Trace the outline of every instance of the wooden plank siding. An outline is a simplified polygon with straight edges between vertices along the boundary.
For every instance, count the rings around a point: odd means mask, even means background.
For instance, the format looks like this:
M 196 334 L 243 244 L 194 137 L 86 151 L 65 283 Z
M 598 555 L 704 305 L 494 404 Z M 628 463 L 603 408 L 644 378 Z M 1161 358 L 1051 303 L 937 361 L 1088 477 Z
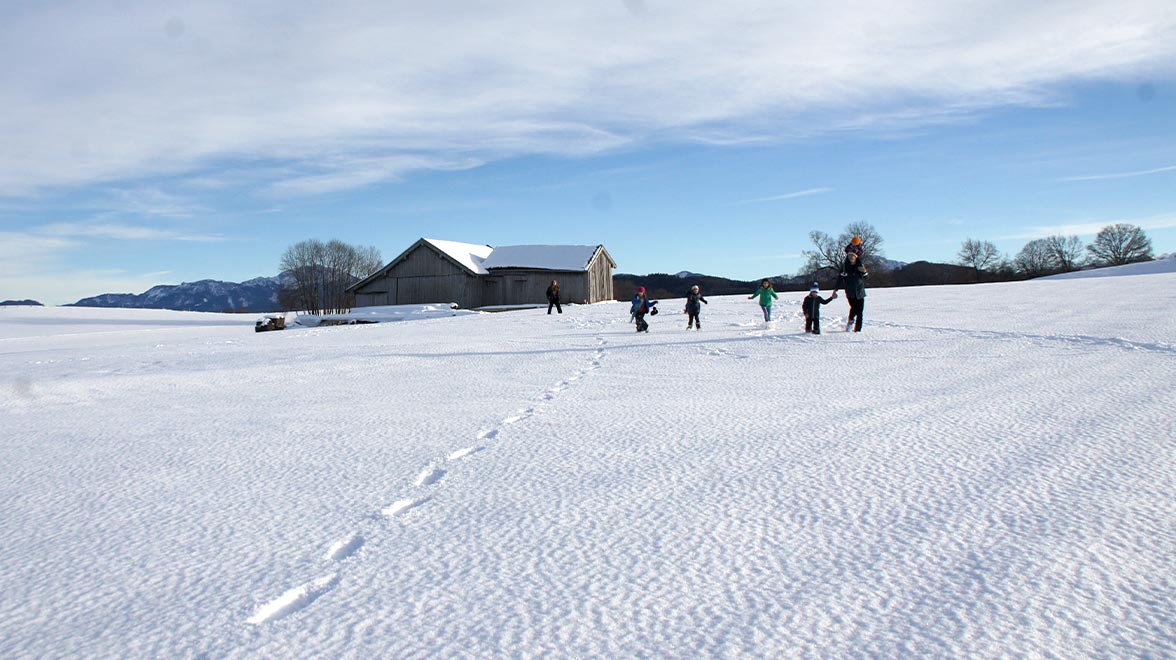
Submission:
M 375 278 L 355 289 L 356 306 L 444 303 L 455 303 L 466 309 L 482 306 L 482 287 L 478 277 L 463 268 L 425 242 L 421 242 L 386 269 L 382 276 Z

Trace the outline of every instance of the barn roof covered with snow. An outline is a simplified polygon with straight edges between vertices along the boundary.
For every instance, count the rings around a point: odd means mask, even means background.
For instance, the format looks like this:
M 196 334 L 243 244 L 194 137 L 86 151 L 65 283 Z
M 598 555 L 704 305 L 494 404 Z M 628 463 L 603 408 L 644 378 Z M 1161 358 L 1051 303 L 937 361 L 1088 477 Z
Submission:
M 507 268 L 518 268 L 565 271 L 583 271 L 587 270 L 601 246 L 573 245 L 515 245 L 495 247 L 488 257 L 483 261 L 482 266 L 488 270 Z
M 453 241 L 425 238 L 420 240 L 428 243 L 465 268 L 474 273 L 484 275 L 488 273 L 483 264 L 484 260 L 495 250 L 487 245 L 472 244 Z

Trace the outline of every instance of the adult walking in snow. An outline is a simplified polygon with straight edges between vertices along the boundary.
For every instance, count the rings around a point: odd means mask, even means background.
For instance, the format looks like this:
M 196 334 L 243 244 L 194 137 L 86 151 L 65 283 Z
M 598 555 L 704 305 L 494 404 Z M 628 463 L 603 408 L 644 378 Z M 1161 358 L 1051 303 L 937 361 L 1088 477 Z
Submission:
M 769 279 L 764 279 L 761 283 L 760 287 L 747 298 L 750 299 L 759 298 L 758 304 L 761 306 L 765 322 L 771 322 L 771 312 L 773 300 L 778 298 Z
M 810 293 L 802 302 L 802 309 L 805 319 L 805 333 L 820 334 L 820 307 L 830 302 L 837 297 L 836 291 L 828 298 L 821 298 L 819 294 L 819 285 L 814 282 L 810 288 Z
M 636 332 L 648 332 L 649 325 L 645 320 L 646 314 L 656 315 L 656 309 L 657 301 L 649 301 L 647 297 L 645 287 L 638 287 L 637 291 L 633 297 L 631 308 L 631 318 L 636 319 Z
M 557 280 L 553 280 L 546 291 L 546 297 L 549 303 L 547 313 L 550 316 L 553 305 L 555 307 L 558 313 L 562 314 L 562 310 L 560 302 L 559 287 Z
M 689 330 L 693 325 L 696 329 L 700 330 L 699 316 L 701 307 L 700 303 L 705 304 L 709 304 L 707 300 L 701 295 L 699 285 L 696 284 L 691 287 L 686 296 L 685 312 L 688 316 L 688 320 L 687 329 Z
M 838 290 L 844 289 L 850 308 L 846 326 L 847 333 L 852 326 L 854 332 L 860 332 L 863 324 L 864 300 L 866 293 L 864 280 L 869 276 L 865 265 L 855 253 L 849 252 L 846 257 L 842 272 L 838 276 L 834 291 L 834 297 Z

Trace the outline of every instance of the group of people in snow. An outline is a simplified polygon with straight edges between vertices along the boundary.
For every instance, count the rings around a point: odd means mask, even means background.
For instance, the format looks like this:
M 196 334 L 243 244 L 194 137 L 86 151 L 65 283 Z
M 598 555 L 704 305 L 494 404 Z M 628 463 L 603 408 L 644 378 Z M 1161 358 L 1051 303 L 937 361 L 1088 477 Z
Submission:
M 820 334 L 820 308 L 838 297 L 838 291 L 843 290 L 850 307 L 845 331 L 860 332 L 863 324 L 865 281 L 869 274 L 862 259 L 863 251 L 860 237 L 855 236 L 845 248 L 845 257 L 831 296 L 822 299 L 818 283 L 810 287 L 809 295 L 802 302 L 806 333 Z M 646 315 L 656 315 L 658 301 L 648 300 L 645 287 L 638 287 L 631 304 L 631 319 L 635 321 L 637 333 L 648 332 L 649 324 L 645 319 Z M 702 304 L 708 304 L 697 285 L 693 285 L 686 295 L 685 312 L 688 318 L 687 329 L 700 329 L 699 317 Z M 764 279 L 748 299 L 758 299 L 765 323 L 772 321 L 772 304 L 778 297 L 769 279 Z M 558 308 L 558 288 L 553 280 L 552 286 L 556 286 L 556 305 Z M 548 294 L 550 315 L 551 290 L 549 286 Z

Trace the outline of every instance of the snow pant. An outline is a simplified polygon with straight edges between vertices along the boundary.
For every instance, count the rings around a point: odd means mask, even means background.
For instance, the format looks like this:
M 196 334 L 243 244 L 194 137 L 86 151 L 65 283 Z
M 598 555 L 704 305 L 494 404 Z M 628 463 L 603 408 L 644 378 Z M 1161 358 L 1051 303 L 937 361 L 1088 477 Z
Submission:
M 760 305 L 763 312 L 765 322 L 771 322 L 771 313 L 772 307 L 769 305 Z
M 558 313 L 562 314 L 562 309 L 559 300 L 549 300 L 549 305 L 547 310 L 547 314 L 551 314 L 551 310 L 554 305 Z
M 847 329 L 849 321 L 854 321 L 854 332 L 860 332 L 862 328 L 864 305 L 864 298 L 860 298 L 846 297 L 850 307 L 849 315 L 847 319 Z
M 699 316 L 699 311 L 695 311 L 687 310 L 688 320 L 687 328 L 689 329 L 693 326 L 700 329 Z
M 819 317 L 815 317 L 805 316 L 805 333 L 820 334 L 820 321 Z
M 648 323 L 644 320 L 645 314 L 643 313 L 635 315 L 636 325 L 636 332 L 647 332 L 649 327 Z

